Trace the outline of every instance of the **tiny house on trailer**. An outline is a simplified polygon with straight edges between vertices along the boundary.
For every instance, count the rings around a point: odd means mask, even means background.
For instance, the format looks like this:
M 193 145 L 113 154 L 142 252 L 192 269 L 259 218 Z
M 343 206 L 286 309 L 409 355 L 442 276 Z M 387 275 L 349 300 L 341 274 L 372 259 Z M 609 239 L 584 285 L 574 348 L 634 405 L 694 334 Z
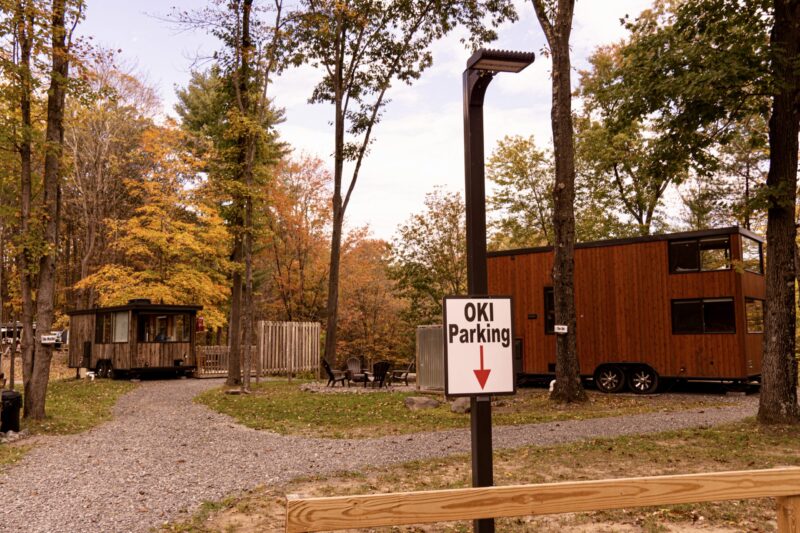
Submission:
M 761 368 L 765 288 L 762 238 L 747 230 L 735 227 L 718 229 L 577 244 L 575 252 L 575 291 L 577 352 L 583 377 L 592 378 L 600 391 L 617 392 L 626 387 L 637 393 L 653 393 L 662 378 L 743 382 L 760 379 Z M 552 276 L 553 247 L 490 252 L 487 262 L 489 293 L 513 295 L 518 373 L 521 380 L 554 376 L 556 351 L 554 300 Z
M 196 352 L 195 345 L 197 312 L 202 310 L 202 306 L 153 304 L 147 299 L 137 299 L 120 306 L 73 311 L 68 313 L 70 317 L 70 339 L 68 361 L 70 368 L 87 368 L 96 371 L 99 377 L 113 377 L 120 374 L 132 373 L 137 374 L 149 371 L 170 371 L 180 375 L 192 374 L 196 369 Z

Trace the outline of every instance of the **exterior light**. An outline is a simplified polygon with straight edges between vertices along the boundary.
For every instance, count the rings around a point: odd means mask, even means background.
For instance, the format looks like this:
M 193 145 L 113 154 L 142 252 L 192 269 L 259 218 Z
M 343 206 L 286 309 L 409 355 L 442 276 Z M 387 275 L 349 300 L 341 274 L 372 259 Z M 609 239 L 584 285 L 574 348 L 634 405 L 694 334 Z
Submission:
M 535 54 L 531 52 L 525 52 L 485 49 L 479 49 L 467 60 L 467 69 L 495 72 L 507 72 L 518 73 L 534 62 Z

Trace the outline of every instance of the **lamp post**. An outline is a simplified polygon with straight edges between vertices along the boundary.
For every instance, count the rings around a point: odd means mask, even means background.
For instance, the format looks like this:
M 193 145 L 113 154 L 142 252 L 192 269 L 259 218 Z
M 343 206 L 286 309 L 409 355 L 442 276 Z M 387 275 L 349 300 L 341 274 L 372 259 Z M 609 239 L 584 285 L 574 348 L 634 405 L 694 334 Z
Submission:
M 486 258 L 486 231 L 483 114 L 484 95 L 489 84 L 497 72 L 520 72 L 534 61 L 534 53 L 480 49 L 467 60 L 467 67 L 463 74 L 464 112 L 465 187 L 468 291 L 469 295 L 487 295 L 488 289 Z M 491 396 L 471 396 L 471 414 L 472 482 L 474 487 L 493 486 L 491 408 Z M 474 520 L 474 532 L 479 533 L 495 533 L 494 519 Z

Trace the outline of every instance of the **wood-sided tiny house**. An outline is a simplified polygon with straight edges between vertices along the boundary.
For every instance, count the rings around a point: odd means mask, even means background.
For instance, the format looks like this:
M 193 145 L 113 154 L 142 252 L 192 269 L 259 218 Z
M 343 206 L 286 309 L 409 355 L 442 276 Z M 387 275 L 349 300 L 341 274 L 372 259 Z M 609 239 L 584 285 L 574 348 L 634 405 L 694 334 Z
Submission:
M 763 240 L 752 232 L 736 227 L 578 244 L 575 251 L 575 290 L 577 351 L 583 376 L 594 380 L 599 390 L 616 393 L 626 386 L 635 392 L 648 393 L 656 390 L 660 378 L 744 382 L 760 378 L 763 330 L 763 306 L 765 295 Z M 553 250 L 547 247 L 494 252 L 490 253 L 487 264 L 490 294 L 509 294 L 513 296 L 519 374 L 521 378 L 553 376 L 556 348 L 552 274 Z
M 112 377 L 119 374 L 133 373 L 137 374 L 149 371 L 167 371 L 188 375 L 196 370 L 196 316 L 203 306 L 153 304 L 147 299 L 137 299 L 120 306 L 73 311 L 68 313 L 70 317 L 70 340 L 68 362 L 70 368 L 87 368 L 96 371 L 100 377 Z

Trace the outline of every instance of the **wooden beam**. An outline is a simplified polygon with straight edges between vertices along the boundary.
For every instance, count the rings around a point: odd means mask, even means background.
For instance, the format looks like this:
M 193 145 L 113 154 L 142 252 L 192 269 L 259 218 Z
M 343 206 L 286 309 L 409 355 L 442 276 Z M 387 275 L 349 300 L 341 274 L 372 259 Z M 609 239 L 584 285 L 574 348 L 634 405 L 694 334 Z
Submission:
M 514 486 L 454 489 L 449 490 L 302 499 L 287 495 L 287 533 L 293 533 L 490 518 L 582 512 L 621 508 L 769 497 L 794 496 L 784 500 L 786 509 L 784 521 L 797 523 L 800 506 L 796 501 L 800 494 L 800 468 L 778 469 L 666 476 Z M 786 529 L 792 533 L 800 533 L 797 529 Z
M 786 497 L 781 497 L 777 499 L 777 511 L 778 533 L 800 533 L 800 495 Z

